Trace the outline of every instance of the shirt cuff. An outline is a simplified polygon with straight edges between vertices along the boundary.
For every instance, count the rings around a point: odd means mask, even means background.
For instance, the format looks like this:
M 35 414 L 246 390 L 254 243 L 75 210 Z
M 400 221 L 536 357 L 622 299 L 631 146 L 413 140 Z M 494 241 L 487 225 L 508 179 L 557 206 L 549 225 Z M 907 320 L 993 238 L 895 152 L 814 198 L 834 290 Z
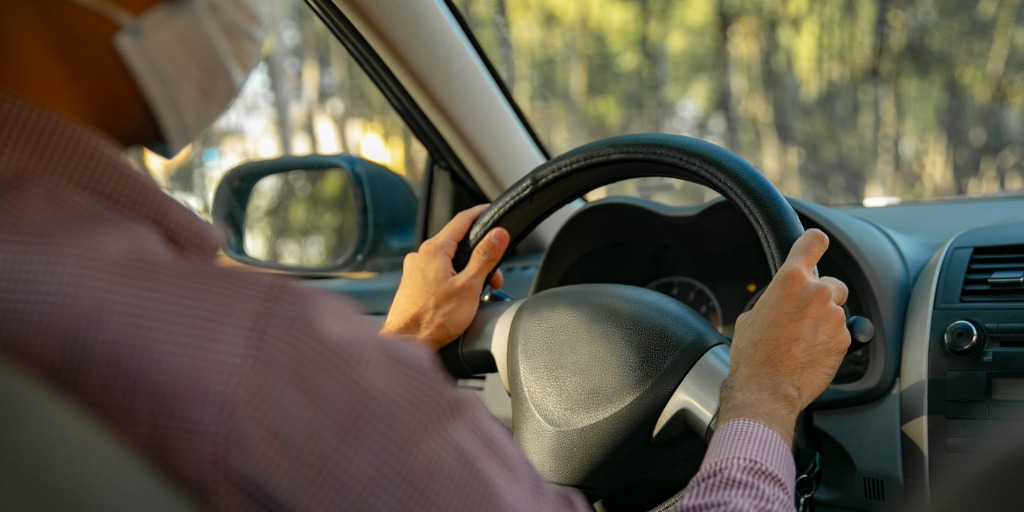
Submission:
M 722 462 L 729 459 L 755 459 L 777 474 L 788 486 L 790 493 L 794 492 L 796 471 L 792 454 L 789 447 L 777 432 L 764 424 L 754 420 L 739 418 L 727 421 L 715 431 L 701 466 L 702 469 Z

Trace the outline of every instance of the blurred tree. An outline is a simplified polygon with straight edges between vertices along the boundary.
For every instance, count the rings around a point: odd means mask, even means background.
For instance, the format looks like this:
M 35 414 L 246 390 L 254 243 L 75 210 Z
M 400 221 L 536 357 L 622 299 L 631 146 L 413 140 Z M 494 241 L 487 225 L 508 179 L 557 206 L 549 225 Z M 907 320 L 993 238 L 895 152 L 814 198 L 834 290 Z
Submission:
M 981 194 L 1024 188 L 1024 11 L 1021 0 L 684 0 L 588 0 L 577 2 L 554 0 L 460 0 L 456 4 L 544 142 L 557 153 L 602 137 L 640 131 L 674 132 L 713 140 L 751 160 L 785 193 L 825 203 L 852 203 L 871 196 L 894 196 L 909 200 L 960 194 Z M 658 185 L 647 180 L 610 187 L 604 193 L 629 193 L 685 203 L 707 197 L 686 187 Z

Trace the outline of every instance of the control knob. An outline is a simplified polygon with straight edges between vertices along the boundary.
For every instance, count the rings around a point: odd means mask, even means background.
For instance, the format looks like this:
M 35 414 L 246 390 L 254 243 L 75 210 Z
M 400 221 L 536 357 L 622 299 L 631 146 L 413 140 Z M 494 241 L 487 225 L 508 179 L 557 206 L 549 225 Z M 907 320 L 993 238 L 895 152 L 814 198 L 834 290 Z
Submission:
M 972 352 L 982 345 L 983 338 L 983 334 L 972 322 L 964 320 L 959 320 L 950 324 L 947 328 L 944 335 L 944 343 L 947 349 L 952 353 L 958 355 L 966 355 Z

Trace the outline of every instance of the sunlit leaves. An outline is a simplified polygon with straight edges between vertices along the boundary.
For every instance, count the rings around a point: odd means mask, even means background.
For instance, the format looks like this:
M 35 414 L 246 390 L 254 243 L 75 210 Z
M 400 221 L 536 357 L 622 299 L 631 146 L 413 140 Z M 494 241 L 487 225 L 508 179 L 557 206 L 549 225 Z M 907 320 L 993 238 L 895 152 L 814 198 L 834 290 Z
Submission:
M 759 166 L 784 192 L 827 203 L 859 202 L 868 194 L 912 199 L 1019 189 L 1024 170 L 1024 1 L 1018 0 L 595 0 L 572 2 L 556 0 L 462 0 L 458 3 L 492 59 L 512 58 L 497 69 L 515 69 L 510 88 L 543 140 L 557 153 L 591 140 L 636 131 L 674 132 L 704 138 L 729 147 Z M 642 193 L 665 188 L 642 185 L 613 187 L 612 193 Z M 703 196 L 681 189 L 669 202 L 697 201 Z

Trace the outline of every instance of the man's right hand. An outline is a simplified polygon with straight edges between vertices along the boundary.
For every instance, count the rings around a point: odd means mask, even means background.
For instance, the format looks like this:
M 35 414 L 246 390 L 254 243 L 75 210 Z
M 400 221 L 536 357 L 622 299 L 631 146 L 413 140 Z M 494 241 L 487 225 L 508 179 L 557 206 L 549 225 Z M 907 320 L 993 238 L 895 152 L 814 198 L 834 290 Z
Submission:
M 495 270 L 510 242 L 508 230 L 495 227 L 475 248 L 465 269 L 457 273 L 452 261 L 459 242 L 466 236 L 477 217 L 486 209 L 487 205 L 480 205 L 459 213 L 435 236 L 422 244 L 417 252 L 411 252 L 405 258 L 402 277 L 392 305 L 381 331 L 382 335 L 390 337 L 406 337 L 437 350 L 455 339 L 467 329 L 477 312 L 483 287 L 490 272 Z M 496 270 L 488 283 L 495 289 L 500 288 L 503 282 L 501 271 Z
M 805 232 L 792 247 L 787 259 L 752 310 L 738 317 L 730 352 L 730 372 L 722 391 L 719 424 L 735 418 L 746 418 L 762 422 L 779 434 L 791 446 L 796 416 L 828 387 L 850 343 L 850 336 L 845 325 L 845 313 L 842 307 L 849 295 L 846 285 L 832 277 L 816 277 L 814 269 L 829 244 L 827 236 L 819 230 L 811 229 Z

